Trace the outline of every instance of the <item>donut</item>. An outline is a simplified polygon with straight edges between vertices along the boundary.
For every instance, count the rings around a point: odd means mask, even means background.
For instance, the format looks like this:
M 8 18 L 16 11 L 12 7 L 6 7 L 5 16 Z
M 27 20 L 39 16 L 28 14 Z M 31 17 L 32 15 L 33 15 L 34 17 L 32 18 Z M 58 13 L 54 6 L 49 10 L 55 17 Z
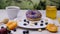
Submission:
M 40 20 L 41 16 L 42 17 L 41 13 L 37 10 L 29 10 L 26 12 L 26 16 L 28 20 L 35 21 Z

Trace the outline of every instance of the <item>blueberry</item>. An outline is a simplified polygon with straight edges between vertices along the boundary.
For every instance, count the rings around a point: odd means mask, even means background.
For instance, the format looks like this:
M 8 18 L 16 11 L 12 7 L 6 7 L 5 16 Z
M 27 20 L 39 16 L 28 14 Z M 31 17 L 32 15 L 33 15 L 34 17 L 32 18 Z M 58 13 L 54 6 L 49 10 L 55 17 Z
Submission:
M 26 31 L 26 33 L 29 33 L 29 31 Z
M 3 26 L 0 28 L 5 28 Z
M 23 31 L 23 34 L 29 34 L 29 33 L 28 29 L 27 31 Z
M 23 34 L 27 34 L 27 31 L 23 31 Z
M 15 32 L 16 32 L 16 29 L 12 30 Z
M 43 24 L 40 24 L 40 26 L 43 26 Z
M 29 21 L 26 22 L 29 24 Z
M 34 24 L 37 25 L 37 23 Z
M 26 23 L 22 24 L 26 26 L 27 24 Z
M 24 22 L 26 22 L 26 19 L 24 19 Z
M 11 31 L 8 31 L 8 33 L 11 33 Z
M 25 31 L 23 31 L 23 34 L 25 34 Z
M 12 33 L 6 33 L 9 34 L 14 34 Z
M 44 21 L 41 21 L 42 24 Z
M 47 25 L 48 23 L 49 22 L 44 23 Z

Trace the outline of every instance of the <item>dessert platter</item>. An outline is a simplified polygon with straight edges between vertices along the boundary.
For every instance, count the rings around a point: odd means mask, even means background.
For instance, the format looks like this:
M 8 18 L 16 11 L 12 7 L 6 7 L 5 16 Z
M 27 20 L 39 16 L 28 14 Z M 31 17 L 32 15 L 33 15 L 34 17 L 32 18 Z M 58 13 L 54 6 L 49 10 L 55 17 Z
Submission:
M 42 13 L 37 10 L 29 10 L 24 14 L 23 14 L 22 18 L 17 18 L 13 20 L 16 21 L 17 21 L 18 27 L 24 28 L 27 29 L 38 29 L 38 31 L 40 31 L 44 28 L 49 31 L 52 32 L 57 32 L 58 30 L 58 28 L 55 24 L 55 22 L 58 22 L 57 20 L 55 21 L 54 20 L 47 17 L 45 15 L 45 18 L 43 14 L 42 16 Z M 54 18 L 55 18 L 55 17 L 54 16 Z
M 51 20 L 50 18 L 47 18 L 47 17 L 43 17 L 42 14 L 39 11 L 36 10 L 29 10 L 26 12 L 26 16 L 24 15 L 22 17 L 24 17 L 22 20 L 21 18 L 16 18 L 16 19 L 13 19 L 19 22 L 17 23 L 19 27 L 22 27 L 22 28 L 29 28 L 29 29 L 39 29 L 39 28 L 45 28 L 47 24 L 51 23 L 51 24 L 53 24 L 53 20 Z M 21 19 L 21 20 L 20 19 Z M 19 21 L 20 20 L 20 21 Z

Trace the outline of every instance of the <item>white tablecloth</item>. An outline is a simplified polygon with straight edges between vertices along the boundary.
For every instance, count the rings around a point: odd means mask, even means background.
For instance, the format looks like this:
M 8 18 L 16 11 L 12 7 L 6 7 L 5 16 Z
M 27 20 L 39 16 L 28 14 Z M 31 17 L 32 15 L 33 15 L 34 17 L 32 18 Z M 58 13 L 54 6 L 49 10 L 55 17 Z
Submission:
M 41 32 L 30 30 L 29 29 L 29 34 L 60 34 L 60 27 L 58 27 L 58 32 L 56 33 L 52 33 L 46 30 L 44 30 Z M 4 10 L 0 10 L 0 21 L 5 18 L 8 18 L 7 12 Z M 25 29 L 17 28 L 17 31 L 15 32 L 12 33 L 14 34 L 23 34 L 23 31 L 27 29 Z M 24 16 L 21 14 L 25 14 L 27 10 L 20 10 L 19 15 L 18 13 L 18 17 Z M 42 15 L 45 16 L 45 10 L 38 10 L 41 11 Z M 60 13 L 59 15 L 60 11 L 58 11 L 57 14 L 59 17 Z

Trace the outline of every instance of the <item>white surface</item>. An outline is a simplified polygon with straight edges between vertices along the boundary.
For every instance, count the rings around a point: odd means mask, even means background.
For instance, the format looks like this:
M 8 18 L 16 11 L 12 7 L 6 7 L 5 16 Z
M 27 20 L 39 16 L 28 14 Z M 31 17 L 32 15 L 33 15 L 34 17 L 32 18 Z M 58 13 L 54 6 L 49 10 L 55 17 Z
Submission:
M 29 30 L 29 34 L 60 34 L 60 27 L 58 27 L 58 32 L 56 33 L 52 33 L 46 30 L 44 30 L 41 32 Z M 8 18 L 7 14 L 5 10 L 0 10 L 0 21 L 5 18 Z M 17 28 L 17 31 L 12 34 L 23 34 L 23 30 L 27 30 L 25 29 L 23 29 Z M 22 14 L 25 14 L 27 10 L 21 10 L 18 15 L 18 18 L 22 16 L 24 15 Z M 44 10 L 40 10 L 43 15 L 44 17 L 45 15 L 45 11 Z M 56 21 L 56 26 L 58 24 Z M 58 10 L 58 14 L 60 14 L 59 12 Z M 24 17 L 23 16 L 23 18 L 24 18 Z

